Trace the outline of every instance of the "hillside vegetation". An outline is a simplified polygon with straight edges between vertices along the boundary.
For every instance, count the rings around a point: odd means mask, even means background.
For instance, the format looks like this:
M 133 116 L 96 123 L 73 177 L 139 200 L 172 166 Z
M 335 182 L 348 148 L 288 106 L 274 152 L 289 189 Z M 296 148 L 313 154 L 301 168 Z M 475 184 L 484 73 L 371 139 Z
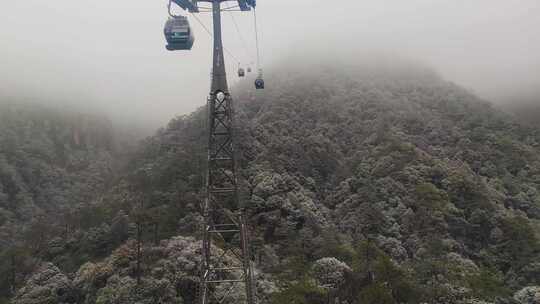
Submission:
M 243 201 L 249 213 L 257 275 L 257 293 L 262 303 L 327 304 L 328 293 L 344 304 L 429 303 L 538 303 L 540 299 L 540 151 L 538 130 L 516 124 L 512 119 L 461 88 L 440 78 L 432 71 L 410 64 L 342 66 L 305 64 L 276 68 L 268 73 L 268 90 L 255 92 L 242 84 L 234 90 L 236 98 L 236 119 Z M 83 218 L 93 218 L 87 225 L 70 229 L 67 237 L 48 239 L 47 254 L 39 254 L 39 262 L 23 283 L 17 283 L 12 303 L 194 303 L 197 291 L 198 235 L 206 137 L 205 110 L 201 109 L 192 114 L 174 119 L 155 135 L 145 140 L 124 171 L 123 177 L 113 183 Z M 87 242 L 73 242 L 81 235 L 86 236 Z M 330 282 L 334 289 L 324 288 Z
M 1 100 L 0 105 L 0 273 L 0 298 L 9 294 L 24 282 L 26 275 L 43 260 L 54 257 L 54 248 L 49 241 L 66 237 L 69 231 L 86 226 L 93 219 L 84 213 L 88 211 L 94 214 L 91 205 L 96 204 L 100 196 L 112 181 L 114 168 L 113 143 L 112 129 L 108 120 L 99 116 L 60 111 L 51 107 L 41 106 L 34 104 Z M 73 244 L 81 244 L 83 240 L 75 239 Z

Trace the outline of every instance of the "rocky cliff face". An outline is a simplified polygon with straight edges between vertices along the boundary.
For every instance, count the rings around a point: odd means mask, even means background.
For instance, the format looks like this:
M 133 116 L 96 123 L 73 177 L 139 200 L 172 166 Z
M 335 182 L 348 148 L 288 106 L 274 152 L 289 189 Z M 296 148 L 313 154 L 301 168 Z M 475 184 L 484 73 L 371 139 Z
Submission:
M 445 81 L 429 70 L 402 64 L 389 68 L 367 65 L 350 68 L 332 64 L 319 69 L 307 64 L 285 69 L 277 68 L 269 73 L 267 91 L 255 92 L 241 85 L 235 89 L 239 159 L 242 178 L 242 202 L 246 204 L 253 232 L 254 258 L 257 270 L 259 295 L 262 303 L 326 303 L 329 291 L 321 286 L 332 282 L 331 296 L 344 303 L 533 303 L 535 286 L 540 285 L 540 247 L 538 231 L 540 216 L 540 137 L 537 129 L 524 127 L 461 88 Z M 105 195 L 99 205 L 101 224 L 83 232 L 89 240 L 84 246 L 57 239 L 57 251 L 46 258 L 64 264 L 74 246 L 82 253 L 105 257 L 118 244 L 119 248 L 108 257 L 82 266 L 72 277 L 70 292 L 77 295 L 78 303 L 155 303 L 192 303 L 195 271 L 190 265 L 196 263 L 195 245 L 200 219 L 198 212 L 204 170 L 205 112 L 203 108 L 191 115 L 174 119 L 168 126 L 146 141 L 132 160 L 123 178 Z M 139 285 L 133 272 L 133 239 L 142 243 L 144 260 Z M 28 284 L 17 292 L 16 303 L 21 303 L 31 292 Z M 143 222 L 143 234 L 136 238 L 133 230 Z

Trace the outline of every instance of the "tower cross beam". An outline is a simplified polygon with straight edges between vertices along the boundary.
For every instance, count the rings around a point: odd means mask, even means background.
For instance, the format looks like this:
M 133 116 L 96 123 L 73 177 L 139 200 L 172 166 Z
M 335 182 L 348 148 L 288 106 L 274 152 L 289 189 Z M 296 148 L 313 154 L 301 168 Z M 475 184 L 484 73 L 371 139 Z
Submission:
M 238 2 L 238 6 L 241 11 L 249 11 L 256 6 L 256 0 L 171 0 L 183 9 L 188 11 L 192 13 L 198 13 L 199 9 L 197 3 L 200 2 L 207 2 L 209 3 L 220 2 L 218 3 L 231 1 Z

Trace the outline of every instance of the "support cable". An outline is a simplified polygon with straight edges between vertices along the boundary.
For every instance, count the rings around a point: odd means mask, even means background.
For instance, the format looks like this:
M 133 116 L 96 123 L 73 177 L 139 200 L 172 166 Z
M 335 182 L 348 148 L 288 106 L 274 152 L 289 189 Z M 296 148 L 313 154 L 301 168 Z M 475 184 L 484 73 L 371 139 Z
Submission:
M 233 6 L 229 6 L 222 9 L 220 10 L 223 11 L 233 11 L 234 9 L 238 9 L 238 11 L 242 11 L 239 9 L 240 7 L 239 5 L 235 5 Z
M 256 44 L 257 58 L 257 68 L 259 71 L 260 73 L 260 57 L 261 59 L 260 52 L 259 43 L 258 32 L 257 17 L 255 8 L 253 8 L 254 21 L 255 37 Z
M 213 34 L 212 33 L 208 28 L 194 13 L 190 13 L 198 22 L 209 35 L 212 39 L 213 38 Z M 233 53 L 223 46 L 223 48 L 226 52 L 234 61 L 239 62 L 237 58 L 233 54 Z
M 247 45 L 246 41 L 241 33 L 240 29 L 233 14 L 229 11 L 229 14 L 233 22 L 239 37 L 239 39 L 240 39 L 245 52 L 246 52 L 247 59 L 249 62 L 251 57 L 250 54 L 249 49 L 247 46 Z

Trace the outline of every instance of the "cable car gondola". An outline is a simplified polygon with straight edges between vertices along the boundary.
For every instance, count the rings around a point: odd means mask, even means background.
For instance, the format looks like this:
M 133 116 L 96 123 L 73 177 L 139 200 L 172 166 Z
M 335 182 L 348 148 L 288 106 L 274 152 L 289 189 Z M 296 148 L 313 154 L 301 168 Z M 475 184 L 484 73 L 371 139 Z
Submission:
M 253 72 L 252 71 L 251 67 L 247 67 L 247 72 L 249 73 Z
M 258 89 L 264 89 L 265 87 L 264 79 L 261 78 L 263 77 L 258 77 L 255 81 L 255 88 Z
M 255 84 L 255 88 L 259 90 L 259 89 L 263 89 L 265 88 L 265 84 L 264 82 L 262 69 L 259 69 L 259 72 L 254 84 Z
M 170 51 L 179 50 L 191 50 L 194 42 L 194 37 L 190 26 L 187 17 L 183 16 L 171 16 L 167 21 L 165 25 L 164 31 L 165 37 L 167 42 L 166 49 Z
M 238 76 L 241 77 L 245 77 L 245 70 L 243 68 L 239 67 L 238 72 Z

